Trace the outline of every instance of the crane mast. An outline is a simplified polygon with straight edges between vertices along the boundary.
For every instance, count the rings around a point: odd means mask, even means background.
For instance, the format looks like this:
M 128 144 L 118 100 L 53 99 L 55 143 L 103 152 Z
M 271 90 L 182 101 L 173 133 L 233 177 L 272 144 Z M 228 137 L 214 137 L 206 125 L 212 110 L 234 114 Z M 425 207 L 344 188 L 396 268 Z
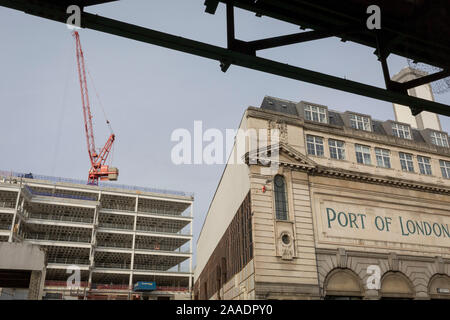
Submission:
M 114 132 L 113 134 L 112 132 L 103 148 L 97 154 L 95 144 L 92 121 L 92 117 L 88 92 L 85 63 L 84 56 L 78 31 L 72 32 L 76 42 L 76 50 L 77 66 L 79 77 L 80 86 L 85 130 L 88 152 L 91 164 L 88 177 L 88 184 L 98 185 L 98 180 L 106 180 L 115 181 L 118 177 L 118 169 L 106 165 L 106 161 L 111 151 L 115 138 Z

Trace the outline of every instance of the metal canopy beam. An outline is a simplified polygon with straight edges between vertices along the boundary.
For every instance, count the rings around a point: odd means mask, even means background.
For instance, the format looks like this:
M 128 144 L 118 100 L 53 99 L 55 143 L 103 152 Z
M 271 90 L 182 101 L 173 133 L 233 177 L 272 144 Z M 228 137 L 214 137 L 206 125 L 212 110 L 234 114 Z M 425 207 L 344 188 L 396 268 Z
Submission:
M 218 61 L 224 64 L 232 64 L 296 80 L 303 81 L 376 99 L 408 106 L 416 110 L 428 111 L 450 116 L 450 107 L 444 104 L 439 103 L 406 95 L 401 93 L 340 78 L 274 61 L 232 50 L 176 36 L 88 13 L 83 12 L 81 18 L 82 27 L 91 29 L 131 39 L 152 44 Z M 67 18 L 65 8 L 57 6 L 43 6 L 23 0 L 0 0 L 0 5 L 52 20 L 65 23 Z
M 293 44 L 309 41 L 321 39 L 333 36 L 333 35 L 318 31 L 308 31 L 287 35 L 269 38 L 247 42 L 247 44 L 255 50 L 260 50 L 278 47 Z
M 400 87 L 406 90 L 409 89 L 425 84 L 444 78 L 449 77 L 450 75 L 450 69 L 446 70 L 443 70 L 429 75 L 423 76 L 417 79 L 412 80 L 400 84 Z

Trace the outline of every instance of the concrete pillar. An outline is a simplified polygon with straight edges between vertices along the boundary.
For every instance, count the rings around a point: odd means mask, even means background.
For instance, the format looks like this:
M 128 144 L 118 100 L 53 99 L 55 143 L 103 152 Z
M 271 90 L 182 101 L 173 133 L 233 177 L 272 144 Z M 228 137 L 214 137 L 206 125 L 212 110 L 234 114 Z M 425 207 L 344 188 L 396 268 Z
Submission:
M 192 263 L 193 253 L 192 255 L 193 249 L 193 237 L 192 239 L 191 237 L 189 246 L 190 250 L 189 267 L 189 292 L 191 292 L 192 288 L 192 275 L 191 277 L 192 271 Z M 193 235 L 193 219 L 190 224 L 190 235 Z M 193 203 L 191 203 L 190 214 L 192 218 L 193 216 Z
M 34 270 L 30 272 L 32 273 L 31 274 L 29 286 L 28 297 L 29 300 L 38 300 L 42 299 L 42 296 L 40 296 L 41 291 L 42 293 L 41 287 L 41 283 L 42 271 Z
M 135 249 L 135 245 L 136 231 L 137 223 L 138 205 L 139 197 L 137 196 L 136 195 L 135 212 L 133 227 L 133 233 L 132 246 L 131 261 L 130 266 L 131 270 L 129 280 L 129 288 L 130 292 L 129 295 L 129 299 L 131 299 L 131 291 L 133 288 L 133 275 L 134 265 Z
M 85 299 L 87 299 L 86 294 L 86 290 L 90 291 L 92 284 L 92 271 L 94 267 L 95 255 L 95 249 L 97 241 L 96 240 L 97 228 L 99 217 L 98 219 L 100 208 L 101 210 L 101 205 L 100 201 L 101 201 L 102 192 L 100 190 L 98 197 L 99 205 L 95 208 L 94 212 L 92 228 L 91 239 L 91 244 L 89 260 L 90 260 L 89 272 L 88 285 L 86 289 L 85 290 Z
M 17 196 L 14 213 L 10 230 L 10 233 L 9 237 L 8 242 L 13 242 L 13 237 L 15 222 L 18 210 L 19 203 L 22 190 L 22 179 L 20 182 L 18 195 Z

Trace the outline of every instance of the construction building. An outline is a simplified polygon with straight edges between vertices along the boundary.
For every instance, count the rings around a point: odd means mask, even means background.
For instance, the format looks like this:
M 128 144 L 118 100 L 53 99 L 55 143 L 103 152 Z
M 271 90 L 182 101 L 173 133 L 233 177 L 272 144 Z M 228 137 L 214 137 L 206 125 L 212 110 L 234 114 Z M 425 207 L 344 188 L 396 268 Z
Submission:
M 192 241 L 193 195 L 188 193 L 108 184 L 98 186 L 88 185 L 84 182 L 66 179 L 8 172 L 2 171 L 0 175 L 0 242 L 36 244 L 46 252 L 45 284 L 42 293 L 44 299 L 189 299 L 192 283 Z M 148 292 L 133 292 L 134 285 L 142 281 L 156 283 L 156 289 Z M 10 257 L 2 256 L 0 262 L 4 262 Z M 76 276 L 77 271 L 79 275 L 78 283 Z
M 265 96 L 260 108 L 250 107 L 245 111 L 239 128 L 246 132 L 256 132 L 256 139 L 248 137 L 243 154 L 235 146 L 222 175 L 197 242 L 197 264 L 194 277 L 194 299 L 450 299 L 450 152 L 448 134 L 443 131 L 437 115 L 427 112 L 413 116 L 407 107 L 394 105 L 395 120 L 379 121 L 366 114 L 333 111 L 331 107 L 307 101 L 296 102 Z M 429 84 L 408 91 L 410 95 L 427 99 L 434 99 Z M 414 77 L 414 70 L 404 69 L 395 77 L 402 82 Z M 274 131 L 279 132 L 278 139 L 271 137 Z

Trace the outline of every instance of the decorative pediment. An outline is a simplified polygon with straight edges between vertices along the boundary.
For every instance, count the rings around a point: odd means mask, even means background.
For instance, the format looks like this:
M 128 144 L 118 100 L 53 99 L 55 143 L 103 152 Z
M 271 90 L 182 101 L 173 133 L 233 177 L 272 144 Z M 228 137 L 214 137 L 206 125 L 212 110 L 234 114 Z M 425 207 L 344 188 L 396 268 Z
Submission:
M 245 161 L 248 165 L 253 164 L 266 165 L 268 166 L 274 163 L 279 164 L 277 165 L 311 171 L 316 168 L 317 164 L 306 156 L 294 148 L 285 143 L 281 142 L 280 143 L 255 150 L 249 152 L 245 154 Z

